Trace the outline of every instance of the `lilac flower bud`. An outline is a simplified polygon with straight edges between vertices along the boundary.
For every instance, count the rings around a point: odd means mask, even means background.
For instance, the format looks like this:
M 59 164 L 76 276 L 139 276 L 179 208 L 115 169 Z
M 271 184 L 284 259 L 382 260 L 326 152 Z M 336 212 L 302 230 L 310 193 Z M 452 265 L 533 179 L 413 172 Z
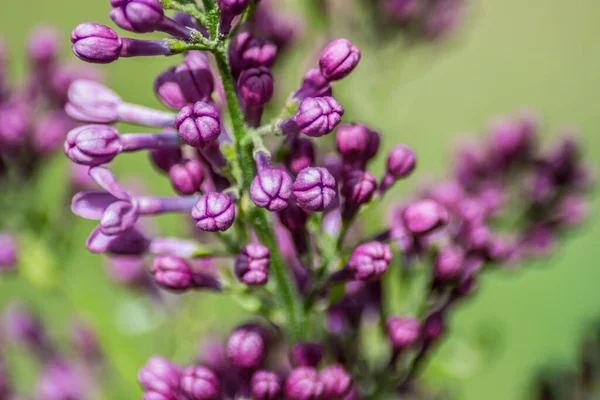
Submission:
M 235 17 L 243 13 L 247 6 L 248 6 L 249 0 L 216 0 L 220 11 L 220 17 L 219 30 L 222 35 L 227 35 L 230 31 L 232 22 Z
M 281 223 L 291 232 L 304 231 L 306 223 L 308 220 L 308 216 L 307 212 L 302 209 L 295 204 L 291 202 L 286 208 L 279 213 Z
M 376 178 L 368 171 L 355 170 L 345 175 L 341 191 L 347 202 L 353 206 L 357 206 L 363 204 L 368 203 L 372 198 L 377 186 Z
M 254 373 L 251 379 L 250 385 L 251 389 L 252 399 L 259 400 L 275 400 L 279 398 L 281 393 L 281 384 L 278 376 L 274 373 L 266 371 L 259 371 Z
M 303 342 L 299 342 L 292 347 L 291 357 L 291 361 L 293 366 L 300 367 L 316 367 L 320 362 L 323 356 L 323 345 L 316 343 Z
M 168 173 L 172 167 L 180 163 L 183 158 L 183 154 L 180 147 L 175 148 L 169 148 L 153 149 L 149 151 L 149 155 L 154 166 L 156 166 L 158 169 Z
M 71 41 L 73 44 L 73 53 L 81 59 L 87 62 L 104 64 L 114 62 L 119 58 L 123 44 L 121 39 L 116 32 L 106 26 L 89 22 L 78 25 L 71 33 Z
M 270 101 L 273 95 L 273 77 L 271 72 L 267 67 L 250 68 L 242 72 L 238 81 L 238 89 L 241 99 L 247 104 L 253 106 L 263 106 Z
M 103 85 L 94 81 L 84 80 L 76 80 L 70 87 L 68 93 L 69 102 L 65 108 L 66 112 L 74 119 L 91 122 L 104 123 L 113 123 L 118 121 L 119 117 L 119 113 L 118 109 L 122 102 L 121 98 L 114 92 Z
M 132 228 L 136 223 L 139 216 L 138 207 L 129 201 L 116 201 L 107 206 L 101 217 L 99 225 L 103 234 L 111 236 L 116 235 Z
M 144 399 L 177 400 L 179 395 L 179 387 L 181 374 L 181 370 L 172 364 L 167 360 L 159 356 L 152 356 L 148 361 L 144 367 L 139 370 L 138 375 L 138 381 L 144 392 Z
M 320 373 L 320 381 L 322 382 L 324 389 L 322 397 L 326 399 L 343 399 L 352 389 L 352 379 L 348 372 L 338 365 L 335 365 L 324 368 Z
M 305 210 L 310 211 L 317 212 L 325 210 L 332 202 L 336 198 L 337 192 L 336 184 L 335 180 L 326 168 L 319 167 L 310 167 L 301 171 L 297 176 L 293 185 L 293 189 L 298 205 Z
M 387 335 L 395 351 L 401 351 L 415 345 L 420 336 L 421 329 L 419 321 L 413 318 L 404 318 L 392 317 L 388 319 L 386 326 Z
M 342 38 L 332 41 L 321 54 L 319 62 L 320 69 L 324 77 L 330 81 L 340 80 L 350 74 L 357 65 L 360 60 L 361 54 L 359 49 L 354 46 L 347 40 Z
M 504 166 L 516 158 L 520 158 L 527 157 L 533 149 L 535 138 L 536 122 L 531 116 L 527 116 L 517 119 L 502 120 L 495 123 L 492 128 L 493 134 L 493 139 L 492 146 L 494 146 L 494 151 L 501 159 L 505 164 L 500 166 Z
M 76 322 L 71 327 L 71 343 L 77 350 L 82 357 L 90 361 L 95 361 L 100 359 L 102 355 L 102 351 L 96 335 L 90 326 L 81 322 Z
M 46 365 L 37 383 L 36 392 L 36 398 L 40 399 L 49 400 L 80 399 L 83 397 L 82 388 L 80 387 L 82 383 L 77 375 L 75 370 L 62 360 L 54 360 Z
M 375 156 L 378 150 L 380 141 L 380 135 L 376 132 L 361 124 L 352 124 L 350 125 L 341 125 L 336 134 L 336 146 L 337 150 L 342 156 L 346 163 L 363 168 L 368 161 Z
M 111 0 L 111 4 L 114 8 L 109 13 L 110 17 L 116 25 L 125 30 L 138 33 L 145 33 L 154 32 L 159 24 L 163 21 L 164 12 L 159 0 Z
M 273 212 L 279 211 L 287 207 L 289 199 L 292 193 L 292 180 L 288 173 L 279 168 L 267 168 L 259 169 L 257 176 L 253 179 L 250 190 L 250 196 L 255 205 Z
M 204 178 L 204 173 L 202 164 L 196 160 L 187 160 L 175 165 L 169 170 L 169 176 L 172 186 L 179 194 L 186 195 L 191 195 L 200 190 L 200 186 Z
M 74 162 L 85 165 L 91 166 L 95 166 L 108 163 L 114 159 L 123 149 L 123 145 L 118 131 L 110 126 L 106 125 L 84 125 L 69 132 L 64 145 L 65 154 Z
M 235 366 L 240 368 L 251 369 L 259 367 L 266 356 L 266 346 L 265 341 L 259 330 L 253 327 L 241 327 L 234 330 L 227 343 L 227 356 Z
M 407 177 L 413 172 L 416 166 L 416 158 L 413 150 L 405 145 L 401 144 L 394 147 L 390 152 L 387 159 L 387 168 L 381 183 L 380 191 L 384 192 L 396 181 Z
M 331 133 L 339 123 L 345 111 L 333 97 L 310 97 L 303 100 L 300 104 L 298 112 L 293 118 L 302 133 L 312 137 L 319 137 Z
M 201 366 L 196 367 L 190 367 L 184 371 L 180 381 L 180 386 L 181 390 L 188 400 L 215 400 L 220 399 L 220 395 L 221 389 L 219 380 L 215 373 L 209 369 Z
M 445 317 L 442 311 L 438 312 L 435 312 L 427 317 L 427 318 L 423 324 L 422 331 L 422 336 L 425 343 L 429 343 L 433 342 L 437 340 L 445 333 L 446 328 Z
M 348 262 L 348 268 L 351 273 L 354 280 L 368 281 L 377 279 L 383 275 L 387 269 L 392 259 L 392 255 L 390 247 L 386 244 L 378 242 L 370 242 L 358 246 L 353 252 Z
M 292 371 L 286 380 L 284 389 L 286 397 L 290 400 L 318 400 L 323 396 L 324 386 L 320 379 L 319 374 L 313 368 L 303 367 L 299 367 Z
M 65 114 L 64 111 L 54 111 L 42 118 L 36 126 L 31 139 L 31 144 L 35 151 L 42 155 L 49 155 L 61 147 L 67 133 L 76 126 L 74 121 Z
M 312 69 L 307 72 L 304 78 L 302 85 L 294 95 L 295 98 L 301 101 L 308 97 L 332 97 L 332 88 L 330 83 L 323 75 L 319 69 Z
M 49 356 L 52 351 L 51 345 L 47 336 L 41 320 L 40 320 L 27 309 L 18 304 L 12 304 L 7 307 L 4 323 L 8 337 L 14 341 L 26 347 L 37 356 L 43 359 Z
M 230 62 L 233 75 L 238 77 L 242 70 L 259 67 L 265 67 L 269 68 L 273 66 L 275 62 L 277 54 L 277 46 L 273 43 L 267 40 L 257 38 L 247 32 L 243 32 L 236 36 L 235 45 L 230 48 Z
M 196 220 L 198 228 L 206 232 L 226 231 L 232 226 L 235 218 L 235 206 L 230 197 L 225 194 L 214 192 L 210 192 L 200 197 L 192 211 L 192 217 Z
M 17 258 L 18 248 L 13 236 L 7 233 L 0 233 L 0 272 L 5 271 L 11 270 L 15 268 L 17 264 Z
M 211 104 L 199 101 L 193 105 L 189 105 L 182 108 L 177 116 L 176 125 L 182 140 L 188 144 L 194 147 L 200 148 L 205 146 L 211 142 L 217 139 L 221 132 L 220 116 L 218 110 Z
M 268 248 L 260 244 L 250 244 L 243 247 L 235 262 L 235 271 L 236 275 L 240 281 L 250 286 L 257 286 L 267 284 L 270 265 L 270 253 Z
M 42 27 L 34 30 L 28 38 L 28 46 L 27 50 L 29 58 L 34 66 L 41 67 L 47 66 L 57 59 L 59 52 L 59 44 L 60 42 L 57 33 L 53 29 Z
M 193 273 L 190 265 L 186 261 L 181 258 L 172 256 L 161 256 L 155 258 L 151 268 L 151 271 L 157 283 L 164 288 L 176 291 L 183 291 L 190 288 L 193 282 Z
M 441 227 L 447 224 L 448 220 L 448 215 L 447 210 L 438 203 L 429 199 L 425 199 L 416 201 L 408 205 L 402 212 L 402 218 L 406 227 L 412 234 L 421 235 L 428 233 Z
M 461 248 L 452 246 L 445 246 L 440 252 L 435 262 L 435 275 L 436 279 L 443 281 L 456 279 L 460 275 L 465 259 L 465 253 Z
M 214 87 L 214 81 L 208 61 L 201 52 L 191 51 L 187 55 L 181 65 L 170 69 L 161 74 L 156 80 L 154 86 L 155 92 L 162 103 L 171 108 L 179 110 L 188 105 L 200 101 L 206 102 L 210 100 Z
M 291 147 L 291 151 L 286 160 L 286 164 L 291 172 L 295 175 L 299 174 L 305 168 L 313 166 L 315 161 L 315 148 L 311 140 L 307 138 L 303 138 L 299 137 L 294 140 Z

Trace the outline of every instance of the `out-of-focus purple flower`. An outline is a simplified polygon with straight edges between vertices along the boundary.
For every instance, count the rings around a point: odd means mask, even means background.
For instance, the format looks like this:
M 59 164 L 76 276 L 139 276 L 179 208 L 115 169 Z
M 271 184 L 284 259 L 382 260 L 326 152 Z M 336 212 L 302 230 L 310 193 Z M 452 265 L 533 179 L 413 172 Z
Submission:
M 313 166 L 315 161 L 315 148 L 311 139 L 299 137 L 294 140 L 290 150 L 290 152 L 286 159 L 286 164 L 293 175 L 296 175 L 305 168 Z
M 28 39 L 27 47 L 27 51 L 29 59 L 35 67 L 46 67 L 52 63 L 57 59 L 59 52 L 59 40 L 58 35 L 55 30 L 45 27 L 41 27 L 33 30 Z
M 352 379 L 349 373 L 340 365 L 335 365 L 327 367 L 320 372 L 320 381 L 322 382 L 324 389 L 322 397 L 326 399 L 342 399 L 352 390 Z
M 315 68 L 308 71 L 304 78 L 302 85 L 294 95 L 295 98 L 301 101 L 308 97 L 328 97 L 332 96 L 332 89 L 331 84 L 323 75 L 320 70 Z
M 62 111 L 54 111 L 43 117 L 36 125 L 31 138 L 31 145 L 37 153 L 44 155 L 49 155 L 60 148 L 68 132 L 75 126 L 75 122 Z
M 406 206 L 402 212 L 402 219 L 407 229 L 412 233 L 416 235 L 420 235 L 428 233 L 445 225 L 448 221 L 448 213 L 446 209 L 434 200 L 426 199 L 422 199 L 414 202 Z
M 556 210 L 551 218 L 558 223 L 568 226 L 572 226 L 577 225 L 585 221 L 587 216 L 589 215 L 589 209 L 588 204 L 583 196 L 571 195 L 562 199 L 557 206 Z
M 227 345 L 227 355 L 233 365 L 240 368 L 249 369 L 258 368 L 266 356 L 266 345 L 265 340 L 259 329 L 253 326 L 242 326 L 234 330 L 229 339 Z
M 219 30 L 221 34 L 226 35 L 230 32 L 232 22 L 234 18 L 243 13 L 247 6 L 248 6 L 249 0 L 218 0 L 217 2 L 220 12 L 220 17 Z
M 250 196 L 253 202 L 258 206 L 266 209 L 272 212 L 279 211 L 287 207 L 290 198 L 292 194 L 292 180 L 288 173 L 280 168 L 265 167 L 259 169 L 257 176 L 253 179 L 250 190 Z
M 192 51 L 187 54 L 180 66 L 171 68 L 159 75 L 155 81 L 154 88 L 159 99 L 168 107 L 178 110 L 189 104 L 193 104 L 199 101 L 205 102 L 209 101 L 214 89 L 214 81 L 208 61 L 201 52 Z
M 465 259 L 465 253 L 461 248 L 453 246 L 447 246 L 442 248 L 435 262 L 435 278 L 443 281 L 455 279 L 460 275 Z
M 386 324 L 386 329 L 388 337 L 395 351 L 401 351 L 415 345 L 420 336 L 421 328 L 419 321 L 413 318 L 406 318 L 390 317 Z
M 323 136 L 332 132 L 339 123 L 344 112 L 343 108 L 340 105 L 333 97 L 308 97 L 301 102 L 297 114 L 292 118 L 302 132 L 308 136 L 315 137 Z
M 235 40 L 230 48 L 230 63 L 234 76 L 238 76 L 244 70 L 257 67 L 265 67 L 269 68 L 273 66 L 275 62 L 277 54 L 277 48 L 275 44 L 269 41 L 255 37 L 250 32 L 242 32 L 236 36 Z
M 165 359 L 159 356 L 152 356 L 148 361 L 145 366 L 140 369 L 138 373 L 138 381 L 144 392 L 144 399 L 178 400 L 180 392 L 180 380 L 182 373 L 180 369 Z
M 0 233 L 0 271 L 4 271 L 13 270 L 17 265 L 18 247 L 16 241 L 12 235 L 8 233 Z
M 339 127 L 336 134 L 336 146 L 337 150 L 342 156 L 345 162 L 349 164 L 360 168 L 364 167 L 369 160 L 375 156 L 378 150 L 380 141 L 380 135 L 376 132 L 361 124 L 352 124 L 348 125 L 344 124 Z
M 207 368 L 200 366 L 195 367 L 190 367 L 184 371 L 180 381 L 181 390 L 188 400 L 216 400 L 220 398 L 221 390 L 219 379 L 214 372 Z
M 295 37 L 299 28 L 296 20 L 283 15 L 279 10 L 275 10 L 276 6 L 274 1 L 261 0 L 261 5 L 257 8 L 249 22 L 249 28 L 255 35 L 269 40 L 276 44 L 280 51 L 285 49 Z
M 432 4 L 426 12 L 424 24 L 424 31 L 427 36 L 435 39 L 444 37 L 454 29 L 459 23 L 462 17 L 464 5 L 464 0 L 438 0 Z
M 183 141 L 192 146 L 200 148 L 205 146 L 211 142 L 217 139 L 221 132 L 220 116 L 218 110 L 211 104 L 199 101 L 193 105 L 189 105 L 182 108 L 177 116 L 176 123 L 179 134 Z
M 446 325 L 444 312 L 435 312 L 428 316 L 423 324 L 421 334 L 423 339 L 426 343 L 430 343 L 435 341 L 441 337 L 446 331 Z
M 319 63 L 320 69 L 324 77 L 330 81 L 340 80 L 352 72 L 359 62 L 361 57 L 360 50 L 354 46 L 347 40 L 342 38 L 333 41 L 325 48 L 320 57 Z
M 235 206 L 228 195 L 216 192 L 210 192 L 200 197 L 192 211 L 192 217 L 196 220 L 196 224 L 199 229 L 209 232 L 226 231 L 232 226 L 235 219 Z
M 76 371 L 63 360 L 54 360 L 47 364 L 41 374 L 36 386 L 36 398 L 41 399 L 48 400 L 83 399 L 83 391 L 81 379 L 77 375 Z
M 136 226 L 117 235 L 110 236 L 103 234 L 99 226 L 90 234 L 86 242 L 86 248 L 93 253 L 107 253 L 119 256 L 141 256 L 147 251 L 150 245 L 150 240 L 145 237 Z
M 387 269 L 392 258 L 391 248 L 387 245 L 379 242 L 370 242 L 358 246 L 353 252 L 348 262 L 348 268 L 352 274 L 352 278 L 356 280 L 361 280 L 365 281 L 377 279 L 383 275 Z
M 270 265 L 270 253 L 268 248 L 260 244 L 250 244 L 243 247 L 235 262 L 235 271 L 236 275 L 240 281 L 250 286 L 262 285 L 267 284 Z
M 535 257 L 544 257 L 549 255 L 556 245 L 556 234 L 552 227 L 541 225 L 531 228 L 529 231 L 525 232 L 521 241 L 521 248 L 527 255 Z
M 193 273 L 190 264 L 181 258 L 172 256 L 161 256 L 155 258 L 150 270 L 154 276 L 156 282 L 161 286 L 167 289 L 175 291 L 183 291 L 189 289 L 193 283 Z
M 301 171 L 297 176 L 293 186 L 294 194 L 296 198 L 298 205 L 302 208 L 308 211 L 318 212 L 326 209 L 337 196 L 336 181 L 326 168 L 318 167 L 310 167 Z
M 4 148 L 14 148 L 23 144 L 27 139 L 28 132 L 30 127 L 30 117 L 33 110 L 26 104 L 22 102 L 10 101 L 4 103 L 0 103 L 0 119 L 2 122 L 0 125 L 0 145 Z
M 82 322 L 74 322 L 71 327 L 71 342 L 79 353 L 81 357 L 89 361 L 98 361 L 102 355 L 102 351 L 97 338 L 90 326 Z
M 415 18 L 421 10 L 423 4 L 418 0 L 382 0 L 382 6 L 386 13 L 389 18 L 395 22 L 405 23 Z
M 293 400 L 315 400 L 319 399 L 323 396 L 324 386 L 320 379 L 319 375 L 314 368 L 304 367 L 300 367 L 293 370 L 289 375 L 286 380 L 284 389 L 286 398 Z
M 167 173 L 169 172 L 171 168 L 181 162 L 183 158 L 183 154 L 180 147 L 176 147 L 168 149 L 170 148 L 153 149 L 149 151 L 149 156 L 152 161 L 153 165 L 157 167 L 160 170 Z
M 320 362 L 323 357 L 323 345 L 318 343 L 303 342 L 299 342 L 293 346 L 291 353 L 291 361 L 293 366 L 298 367 L 316 367 Z
M 256 400 L 275 400 L 280 397 L 282 386 L 279 378 L 275 373 L 261 370 L 253 374 L 250 384 L 251 390 L 252 398 Z
M 146 266 L 142 257 L 136 256 L 115 256 L 107 258 L 106 269 L 108 275 L 113 282 L 123 285 L 138 285 L 144 282 L 146 277 Z
M 183 195 L 191 195 L 200 190 L 200 186 L 204 178 L 204 173 L 202 164 L 196 160 L 186 160 L 171 167 L 169 171 L 169 178 L 174 189 L 179 193 Z
M 4 321 L 8 336 L 12 340 L 26 347 L 38 357 L 44 359 L 48 357 L 52 351 L 51 345 L 41 321 L 22 306 L 18 304 L 12 304 L 7 308 Z
M 71 41 L 73 44 L 73 53 L 81 59 L 87 62 L 104 64 L 114 62 L 119 58 L 123 44 L 121 39 L 115 31 L 108 27 L 103 25 L 87 22 L 79 25 L 71 32 Z

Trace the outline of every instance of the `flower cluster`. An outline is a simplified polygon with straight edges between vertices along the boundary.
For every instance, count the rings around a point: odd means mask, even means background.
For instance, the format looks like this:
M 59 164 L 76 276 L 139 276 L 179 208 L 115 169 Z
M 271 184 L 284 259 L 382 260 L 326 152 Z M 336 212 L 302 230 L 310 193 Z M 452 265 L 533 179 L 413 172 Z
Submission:
M 138 373 L 145 399 L 197 400 L 248 397 L 256 399 L 358 399 L 411 392 L 424 361 L 446 330 L 449 309 L 475 290 L 476 274 L 488 263 L 505 264 L 529 254 L 579 220 L 587 178 L 572 139 L 545 155 L 536 147 L 536 126 L 528 119 L 509 120 L 494 128 L 492 140 L 458 157 L 455 177 L 423 191 L 423 195 L 402 205 L 392 215 L 389 229 L 371 238 L 351 238 L 357 218 L 384 197 L 394 184 L 410 176 L 416 168 L 416 155 L 407 145 L 398 144 L 387 154 L 383 176 L 377 177 L 368 169 L 379 151 L 380 133 L 361 123 L 340 123 L 345 111 L 333 95 L 333 84 L 351 74 L 361 59 L 361 51 L 345 38 L 330 42 L 273 121 L 263 122 L 263 112 L 276 91 L 272 69 L 283 44 L 256 35 L 271 28 L 257 18 L 273 11 L 256 0 L 204 0 L 202 5 L 174 0 L 111 0 L 111 19 L 121 28 L 134 33 L 165 32 L 169 39 L 149 40 L 122 37 L 109 27 L 92 23 L 79 24 L 72 33 L 73 53 L 87 62 L 108 63 L 127 57 L 184 54 L 180 63 L 159 74 L 154 83 L 155 95 L 171 112 L 129 103 L 109 88 L 83 79 L 71 84 L 65 109 L 70 116 L 88 124 L 69 131 L 63 148 L 73 163 L 83 165 L 102 190 L 87 190 L 74 196 L 71 208 L 76 215 L 99 222 L 86 242 L 90 251 L 121 256 L 154 256 L 151 273 L 158 286 L 178 294 L 191 290 L 214 290 L 254 301 L 243 305 L 263 318 L 260 322 L 237 326 L 224 346 L 208 346 L 199 361 L 184 370 L 156 355 Z M 410 315 L 398 314 L 386 302 L 387 291 L 382 282 L 399 252 L 410 274 L 415 260 L 431 261 L 431 284 L 421 307 Z M 146 151 L 156 170 L 167 178 L 177 195 L 170 197 L 146 196 L 124 187 L 106 165 L 122 153 Z M 194 221 L 198 234 L 188 239 L 159 237 L 142 230 L 140 219 L 164 213 L 182 213 Z M 359 340 L 363 327 L 374 322 L 386 338 L 387 354 L 375 360 Z M 120 121 L 138 124 L 161 132 L 121 133 L 111 125 Z M 334 136 L 336 153 L 320 154 L 316 145 L 326 135 Z M 525 209 L 506 237 L 494 225 L 507 225 L 517 206 Z M 199 267 L 194 260 L 229 258 L 231 263 Z M 534 189 L 524 202 L 520 189 Z M 165 15 L 169 9 L 186 14 Z M 508 198 L 516 192 L 516 206 Z

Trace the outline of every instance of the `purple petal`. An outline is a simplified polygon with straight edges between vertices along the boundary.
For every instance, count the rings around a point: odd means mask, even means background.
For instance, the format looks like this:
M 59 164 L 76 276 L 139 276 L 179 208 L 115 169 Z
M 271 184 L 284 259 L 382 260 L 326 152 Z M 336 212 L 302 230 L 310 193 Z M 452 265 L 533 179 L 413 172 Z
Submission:
M 109 205 L 118 200 L 118 199 L 111 194 L 103 191 L 93 190 L 78 193 L 73 197 L 71 207 L 74 214 L 87 219 L 100 220 L 104 211 Z
M 107 236 L 102 233 L 98 225 L 92 232 L 86 241 L 86 245 L 87 249 L 93 253 L 103 253 L 108 251 L 110 247 L 111 243 L 115 238 L 114 236 Z
M 104 167 L 94 167 L 89 170 L 90 176 L 96 181 L 98 185 L 120 200 L 130 200 L 131 196 L 120 186 L 115 177 L 110 170 Z

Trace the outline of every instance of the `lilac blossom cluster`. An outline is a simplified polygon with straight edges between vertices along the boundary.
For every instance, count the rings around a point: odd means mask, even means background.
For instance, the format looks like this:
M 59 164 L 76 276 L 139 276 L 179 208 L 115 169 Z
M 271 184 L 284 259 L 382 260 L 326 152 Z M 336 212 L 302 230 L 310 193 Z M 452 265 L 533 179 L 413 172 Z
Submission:
M 578 221 L 588 179 L 573 140 L 566 140 L 548 154 L 538 151 L 535 126 L 530 119 L 515 118 L 494 126 L 492 139 L 459 156 L 455 176 L 395 210 L 388 229 L 370 238 L 352 238 L 356 220 L 416 169 L 416 155 L 410 147 L 399 143 L 385 157 L 385 172 L 377 178 L 369 169 L 380 148 L 380 133 L 362 123 L 340 123 L 345 111 L 333 95 L 334 83 L 349 76 L 359 63 L 362 52 L 345 38 L 330 42 L 275 118 L 263 123 L 263 112 L 276 91 L 272 69 L 286 40 L 276 41 L 278 24 L 262 22 L 258 16 L 273 15 L 270 7 L 255 0 L 204 0 L 201 5 L 179 0 L 111 0 L 110 17 L 118 27 L 134 33 L 165 32 L 170 38 L 146 40 L 122 36 L 109 27 L 89 22 L 78 25 L 71 35 L 75 55 L 91 63 L 111 63 L 121 58 L 183 54 L 182 61 L 158 75 L 153 85 L 156 96 L 171 112 L 130 103 L 102 84 L 79 79 L 70 86 L 65 112 L 86 124 L 70 131 L 64 143 L 65 154 L 75 163 L 88 167 L 90 176 L 102 190 L 88 190 L 73 196 L 73 213 L 99 222 L 85 243 L 92 252 L 134 257 L 152 256 L 151 274 L 158 286 L 175 293 L 197 290 L 213 290 L 254 301 L 243 304 L 262 320 L 236 327 L 224 344 L 210 344 L 196 363 L 183 369 L 160 356 L 152 357 L 138 375 L 144 399 L 181 400 L 236 398 L 305 400 L 379 398 L 413 391 L 421 367 L 446 330 L 450 308 L 475 290 L 477 274 L 487 265 L 503 265 L 530 255 L 529 250 L 551 241 Z M 410 272 L 415 260 L 431 261 L 431 284 L 420 309 L 408 316 L 389 309 L 383 282 L 396 254 Z M 176 195 L 161 197 L 140 194 L 123 186 L 106 165 L 124 153 L 146 151 L 157 171 L 168 179 Z M 139 223 L 144 217 L 179 212 L 193 220 L 198 232 L 188 239 L 159 237 L 144 230 Z M 389 349 L 383 359 L 369 360 L 370 350 L 358 345 L 363 325 L 375 319 Z M 519 220 L 506 237 L 494 225 L 507 225 L 503 211 L 513 213 L 516 206 L 525 208 Z M 150 128 L 146 133 L 120 133 L 113 124 L 124 121 Z M 327 134 L 335 138 L 335 152 L 320 155 L 316 144 Z M 199 268 L 196 259 L 231 259 L 217 267 Z M 520 189 L 533 188 L 525 201 Z M 277 145 L 268 148 L 264 138 Z

